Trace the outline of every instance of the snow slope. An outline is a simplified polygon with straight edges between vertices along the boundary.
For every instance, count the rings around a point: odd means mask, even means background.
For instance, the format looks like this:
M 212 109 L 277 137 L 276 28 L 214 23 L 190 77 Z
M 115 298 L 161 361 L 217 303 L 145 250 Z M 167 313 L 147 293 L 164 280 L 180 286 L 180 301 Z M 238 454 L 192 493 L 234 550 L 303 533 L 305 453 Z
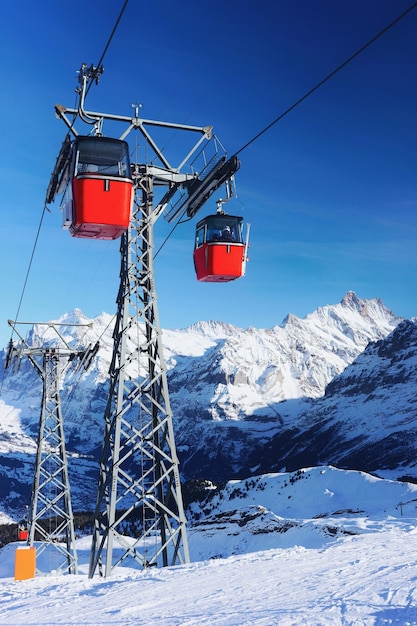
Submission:
M 0 624 L 10 626 L 35 626 L 79 625 L 88 626 L 181 626 L 281 626 L 394 625 L 401 626 L 417 624 L 416 554 L 417 550 L 417 531 L 415 527 L 406 530 L 396 530 L 349 538 L 318 550 L 301 548 L 277 549 L 161 570 L 136 571 L 128 570 L 106 580 L 96 578 L 89 581 L 85 575 L 58 578 L 51 576 L 17 583 L 9 578 L 2 580 L 0 595 Z M 7 556 L 11 559 L 11 546 Z
M 358 472 L 345 472 L 328 467 L 306 469 L 300 474 L 259 476 L 256 485 L 249 485 L 240 518 L 244 520 L 248 501 L 258 506 L 263 493 L 263 503 L 276 509 L 281 501 L 289 504 L 287 522 L 292 520 L 300 523 L 286 530 L 270 530 L 270 518 L 262 525 L 239 525 L 239 510 L 236 506 L 243 503 L 236 490 L 247 489 L 240 481 L 233 481 L 211 498 L 211 509 L 200 528 L 192 526 L 189 533 L 190 551 L 197 557 L 188 565 L 157 569 L 137 570 L 130 567 L 120 567 L 112 578 L 87 578 L 90 538 L 79 538 L 77 545 L 81 571 L 77 576 L 51 574 L 16 583 L 13 578 L 13 563 L 16 544 L 9 544 L 0 551 L 0 625 L 57 626 L 74 624 L 88 626 L 186 626 L 336 626 L 417 625 L 417 560 L 416 485 L 383 480 Z M 207 550 L 208 542 L 204 538 L 210 517 L 226 513 L 233 505 L 235 522 L 226 519 L 214 530 L 216 550 L 201 559 L 198 555 Z M 230 552 L 231 530 L 241 553 L 222 558 L 217 554 Z M 345 532 L 333 534 L 325 531 L 329 524 L 344 528 Z M 245 553 L 250 535 L 259 548 Z M 309 526 L 314 523 L 322 527 L 313 535 Z M 285 546 L 287 533 L 292 533 L 291 545 Z M 316 517 L 320 511 L 329 515 L 324 525 L 323 517 Z

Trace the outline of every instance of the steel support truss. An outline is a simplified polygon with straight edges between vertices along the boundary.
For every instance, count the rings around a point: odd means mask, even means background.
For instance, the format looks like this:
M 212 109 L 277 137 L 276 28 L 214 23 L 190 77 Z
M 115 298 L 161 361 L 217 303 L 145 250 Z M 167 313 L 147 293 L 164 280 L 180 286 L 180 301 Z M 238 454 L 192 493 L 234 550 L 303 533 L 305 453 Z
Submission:
M 70 573 L 77 575 L 78 571 L 73 514 L 71 500 L 63 422 L 60 398 L 60 354 L 58 349 L 43 349 L 43 369 L 42 376 L 43 384 L 42 405 L 40 418 L 34 479 L 29 519 L 29 546 L 36 545 L 36 555 L 38 564 L 42 553 L 46 552 L 44 558 L 49 570 L 62 571 L 66 570 Z
M 61 378 L 69 365 L 87 369 L 99 346 L 77 349 L 71 348 L 59 331 L 60 324 L 49 323 L 37 323 L 38 326 L 45 326 L 49 332 L 49 340 L 45 341 L 45 347 L 30 346 L 16 328 L 16 324 L 33 324 L 29 322 L 14 322 L 9 319 L 9 324 L 21 340 L 16 344 L 10 339 L 6 360 L 6 368 L 15 364 L 19 365 L 21 359 L 26 356 L 29 360 L 42 380 L 42 396 L 32 492 L 28 523 L 29 527 L 28 546 L 36 546 L 37 567 L 38 571 L 54 571 L 78 574 L 78 567 L 75 540 L 74 521 L 71 500 L 67 457 L 60 397 Z M 86 326 L 91 329 L 91 324 L 66 324 L 66 326 Z
M 121 277 L 117 303 L 117 315 L 114 332 L 114 346 L 110 372 L 110 390 L 105 416 L 105 430 L 100 465 L 100 472 L 89 576 L 93 576 L 98 565 L 101 576 L 109 576 L 113 569 L 128 559 L 133 559 L 143 567 L 172 565 L 189 562 L 185 515 L 183 506 L 169 395 L 154 281 L 153 260 L 153 224 L 155 217 L 152 208 L 152 179 L 143 167 L 136 175 L 136 197 L 130 228 L 121 238 Z

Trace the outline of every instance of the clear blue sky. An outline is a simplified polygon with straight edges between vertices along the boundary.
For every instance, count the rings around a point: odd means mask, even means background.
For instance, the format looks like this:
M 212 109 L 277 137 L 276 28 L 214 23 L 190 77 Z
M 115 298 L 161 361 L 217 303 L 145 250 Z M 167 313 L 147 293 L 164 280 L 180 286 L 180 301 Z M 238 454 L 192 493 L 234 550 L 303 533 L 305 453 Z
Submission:
M 155 261 L 161 323 L 164 328 L 182 328 L 198 320 L 217 319 L 240 326 L 271 327 L 280 323 L 288 311 L 302 317 L 319 306 L 338 302 L 349 289 L 363 298 L 380 297 L 398 316 L 417 316 L 417 79 L 417 13 L 416 9 L 240 155 L 241 167 L 236 177 L 238 197 L 226 207 L 252 224 L 250 256 L 246 278 L 224 285 L 200 284 L 195 281 L 192 258 L 194 222 L 178 228 Z M 98 86 L 91 87 L 86 108 L 130 116 L 132 103 L 141 103 L 144 118 L 204 126 L 211 124 L 230 156 L 413 3 L 408 0 L 291 0 L 270 0 L 263 2 L 205 0 L 149 3 L 130 0 L 104 61 L 105 71 Z M 54 115 L 54 103 L 75 106 L 76 71 L 83 61 L 97 64 L 124 1 L 63 2 L 18 0 L 3 6 L 0 33 L 2 88 L 0 131 L 2 151 L 0 170 L 2 228 L 0 232 L 0 345 L 5 345 L 11 333 L 6 320 L 15 317 L 43 208 L 46 189 L 66 128 Z M 58 201 L 44 218 L 19 316 L 19 321 L 48 321 L 78 306 L 87 316 L 115 312 L 119 270 L 119 242 L 93 242 L 73 239 L 62 229 Z M 163 240 L 170 227 L 160 218 L 155 231 L 157 243 Z M 214 196 L 198 217 L 215 211 Z

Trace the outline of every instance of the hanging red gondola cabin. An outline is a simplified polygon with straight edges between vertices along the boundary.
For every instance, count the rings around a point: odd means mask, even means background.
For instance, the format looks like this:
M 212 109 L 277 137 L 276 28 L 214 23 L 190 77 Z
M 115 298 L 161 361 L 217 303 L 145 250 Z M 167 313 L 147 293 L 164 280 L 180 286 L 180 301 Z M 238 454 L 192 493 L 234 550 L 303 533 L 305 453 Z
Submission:
M 28 538 L 29 532 L 25 524 L 20 524 L 18 527 L 18 539 L 21 541 L 27 540 Z
M 198 222 L 196 228 L 196 236 L 194 254 L 194 263 L 198 282 L 228 282 L 239 278 L 245 274 L 246 246 L 242 239 L 242 226 L 243 218 L 219 213 L 208 216 Z
M 73 143 L 70 162 L 69 183 L 63 203 L 64 225 L 73 237 L 113 240 L 119 237 L 127 230 L 130 220 L 134 194 L 129 155 L 127 142 L 121 140 L 97 136 L 78 136 Z

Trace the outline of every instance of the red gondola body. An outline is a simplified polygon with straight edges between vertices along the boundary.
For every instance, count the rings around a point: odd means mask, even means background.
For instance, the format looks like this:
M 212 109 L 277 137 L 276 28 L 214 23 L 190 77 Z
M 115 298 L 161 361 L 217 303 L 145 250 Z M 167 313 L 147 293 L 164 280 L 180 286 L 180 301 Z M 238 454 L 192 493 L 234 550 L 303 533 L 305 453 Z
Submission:
M 242 218 L 223 214 L 217 214 L 206 217 L 197 224 L 196 233 L 196 240 L 194 252 L 194 262 L 197 280 L 203 282 L 228 282 L 244 276 L 246 257 L 246 246 L 242 240 Z
M 86 174 L 74 178 L 72 183 L 73 203 L 74 209 L 72 222 L 69 229 L 72 236 L 105 239 L 115 239 L 119 237 L 125 232 L 129 225 L 131 211 L 133 187 L 131 182 L 105 179 Z
M 28 539 L 29 532 L 27 528 L 23 526 L 19 526 L 18 531 L 18 538 L 20 541 L 24 541 Z
M 73 144 L 69 176 L 70 182 L 63 202 L 64 220 L 64 228 L 68 228 L 73 237 L 113 240 L 119 237 L 127 230 L 130 221 L 134 190 L 131 175 L 127 143 L 121 140 L 99 137 L 77 137 Z

